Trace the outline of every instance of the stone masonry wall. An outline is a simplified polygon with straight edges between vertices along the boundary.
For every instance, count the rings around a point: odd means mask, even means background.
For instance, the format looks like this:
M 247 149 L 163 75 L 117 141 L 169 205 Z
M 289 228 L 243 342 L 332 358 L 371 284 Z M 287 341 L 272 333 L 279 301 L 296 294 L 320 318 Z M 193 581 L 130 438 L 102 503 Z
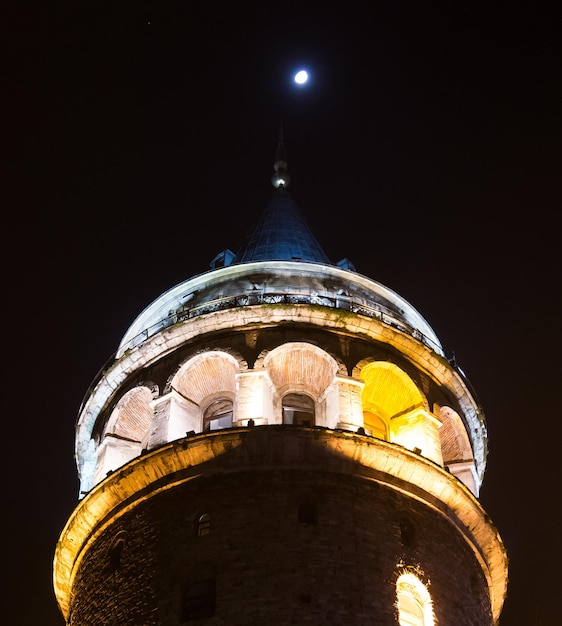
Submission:
M 143 501 L 122 516 L 89 545 L 75 581 L 69 626 L 209 626 L 338 625 L 397 625 L 395 580 L 405 567 L 414 570 L 429 587 L 438 626 L 490 626 L 492 622 L 486 582 L 477 561 L 457 529 L 439 513 L 420 502 L 380 484 L 356 477 L 303 468 L 282 469 L 201 476 Z M 181 622 L 182 595 L 189 585 L 208 571 L 216 571 L 216 609 L 213 617 Z M 197 537 L 196 521 L 203 512 L 211 515 L 210 534 Z M 316 515 L 299 522 L 299 505 L 305 503 Z M 118 551 L 113 543 L 120 535 L 125 539 Z

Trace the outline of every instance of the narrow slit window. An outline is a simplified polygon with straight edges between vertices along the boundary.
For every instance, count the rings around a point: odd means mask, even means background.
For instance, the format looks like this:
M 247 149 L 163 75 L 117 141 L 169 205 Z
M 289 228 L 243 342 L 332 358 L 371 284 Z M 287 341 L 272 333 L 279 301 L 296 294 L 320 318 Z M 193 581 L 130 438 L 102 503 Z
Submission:
M 112 573 L 116 572 L 120 569 L 121 565 L 123 551 L 125 547 L 127 535 L 124 531 L 117 534 L 111 546 L 109 553 L 109 566 Z
M 205 513 L 200 515 L 198 519 L 197 528 L 197 535 L 202 536 L 209 535 L 211 531 L 211 517 L 209 513 Z

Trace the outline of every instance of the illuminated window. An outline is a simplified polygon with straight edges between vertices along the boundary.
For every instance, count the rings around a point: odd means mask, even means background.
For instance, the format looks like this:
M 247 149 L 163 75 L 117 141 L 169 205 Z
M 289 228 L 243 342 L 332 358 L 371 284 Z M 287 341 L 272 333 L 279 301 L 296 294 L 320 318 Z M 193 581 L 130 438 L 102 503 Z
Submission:
M 210 534 L 211 526 L 211 517 L 209 513 L 205 513 L 200 515 L 197 522 L 197 536 L 204 536 Z
M 399 616 L 399 626 L 434 626 L 434 618 L 431 597 L 425 585 L 412 573 L 408 572 L 401 575 L 397 581 L 397 605 Z
M 315 409 L 314 400 L 305 394 L 295 393 L 289 393 L 283 397 L 282 405 L 283 407 L 283 424 L 289 424 L 299 426 L 314 426 L 315 420 Z
M 399 617 L 399 622 L 400 626 L 424 626 L 424 621 L 423 608 L 417 599 L 407 594 L 404 593 L 400 594 L 398 599 Z
M 204 431 L 213 431 L 232 427 L 233 407 L 232 401 L 227 399 L 220 399 L 212 403 L 204 412 L 203 427 Z
M 369 411 L 363 411 L 364 423 L 364 427 L 369 430 L 372 436 L 376 438 L 384 440 L 388 440 L 388 430 L 385 422 L 382 418 L 375 414 Z

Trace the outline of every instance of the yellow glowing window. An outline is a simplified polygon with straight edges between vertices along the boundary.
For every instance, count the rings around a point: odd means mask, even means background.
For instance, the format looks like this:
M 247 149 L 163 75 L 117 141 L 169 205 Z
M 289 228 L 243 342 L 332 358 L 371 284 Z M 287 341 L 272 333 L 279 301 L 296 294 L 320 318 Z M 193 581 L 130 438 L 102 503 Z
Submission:
M 375 414 L 369 411 L 364 411 L 363 415 L 364 419 L 364 427 L 369 430 L 372 436 L 384 440 L 388 440 L 387 428 L 385 423 L 382 418 Z
M 401 575 L 397 581 L 397 605 L 399 616 L 399 626 L 434 626 L 434 617 L 432 603 L 430 595 L 425 585 L 413 574 L 408 572 Z
M 400 626 L 424 626 L 423 608 L 416 599 L 406 594 L 403 593 L 398 596 L 399 620 Z

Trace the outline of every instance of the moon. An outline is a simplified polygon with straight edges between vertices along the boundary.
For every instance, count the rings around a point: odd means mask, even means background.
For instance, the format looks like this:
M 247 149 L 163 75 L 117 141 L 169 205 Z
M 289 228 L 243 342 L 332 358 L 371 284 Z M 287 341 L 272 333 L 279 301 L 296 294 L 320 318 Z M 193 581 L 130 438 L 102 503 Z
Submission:
M 301 85 L 305 84 L 308 80 L 309 76 L 308 77 L 308 72 L 305 70 L 300 70 L 295 74 L 294 79 L 295 83 Z

